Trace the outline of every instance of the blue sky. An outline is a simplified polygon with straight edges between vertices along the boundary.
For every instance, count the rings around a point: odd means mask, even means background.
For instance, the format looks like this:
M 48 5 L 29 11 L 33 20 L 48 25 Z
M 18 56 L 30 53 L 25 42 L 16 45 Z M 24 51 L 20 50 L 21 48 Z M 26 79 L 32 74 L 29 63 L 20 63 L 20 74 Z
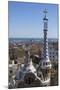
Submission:
M 12 38 L 43 38 L 43 20 L 44 14 L 43 12 L 46 7 L 48 11 L 47 18 L 48 16 L 48 38 L 58 38 L 58 5 L 54 4 L 47 4 L 37 3 L 33 3 L 21 2 L 9 1 L 8 4 L 8 15 L 9 29 L 9 37 Z

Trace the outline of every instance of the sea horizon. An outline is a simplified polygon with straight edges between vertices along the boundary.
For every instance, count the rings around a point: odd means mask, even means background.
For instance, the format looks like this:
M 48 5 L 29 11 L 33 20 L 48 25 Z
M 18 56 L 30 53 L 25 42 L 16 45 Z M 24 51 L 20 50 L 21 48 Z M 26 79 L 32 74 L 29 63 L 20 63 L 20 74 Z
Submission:
M 43 43 L 44 39 L 45 38 L 8 38 L 9 42 L 13 42 L 11 43 L 16 42 L 26 42 L 29 41 L 27 42 L 31 41 L 35 41 Z M 58 42 L 58 38 L 48 38 L 48 42 Z

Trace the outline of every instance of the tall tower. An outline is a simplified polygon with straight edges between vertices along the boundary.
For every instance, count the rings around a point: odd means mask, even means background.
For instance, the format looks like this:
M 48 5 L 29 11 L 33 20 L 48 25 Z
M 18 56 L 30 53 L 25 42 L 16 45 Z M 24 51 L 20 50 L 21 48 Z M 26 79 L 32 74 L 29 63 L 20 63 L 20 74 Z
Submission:
M 47 38 L 48 24 L 47 13 L 48 13 L 46 9 L 44 11 L 44 16 L 43 20 L 44 26 L 43 30 L 44 34 L 44 43 L 43 54 L 43 58 L 44 59 L 40 60 L 40 70 L 42 74 L 42 77 L 44 77 L 40 80 L 42 80 L 42 84 L 45 85 L 49 85 L 50 83 L 50 75 L 51 63 L 49 58 L 48 49 L 48 38 Z M 41 76 L 41 75 L 40 74 L 40 76 Z
M 44 63 L 43 64 L 44 68 L 49 69 L 47 68 L 51 68 L 51 65 L 48 52 L 48 40 L 47 36 L 48 28 L 48 22 L 47 13 L 48 13 L 46 9 L 44 10 L 44 14 L 45 14 L 43 19 L 44 27 L 43 31 L 44 33 L 44 46 L 43 50 L 44 48 L 43 55 L 44 60 L 43 58 Z
M 45 8 L 44 13 L 45 15 L 43 19 L 44 25 L 44 53 L 43 51 L 44 55 L 44 59 L 48 60 L 49 59 L 48 50 L 48 41 L 47 37 L 48 25 L 48 21 L 47 17 L 46 13 L 47 15 L 47 10 Z

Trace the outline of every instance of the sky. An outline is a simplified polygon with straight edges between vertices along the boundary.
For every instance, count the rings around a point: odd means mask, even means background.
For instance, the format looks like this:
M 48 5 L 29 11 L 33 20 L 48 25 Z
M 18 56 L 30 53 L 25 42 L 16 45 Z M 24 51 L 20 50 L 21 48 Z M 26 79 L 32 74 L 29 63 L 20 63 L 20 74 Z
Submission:
M 45 8 L 48 10 L 47 16 L 48 20 L 48 38 L 58 38 L 58 5 L 56 4 L 50 4 L 36 3 L 21 2 L 12 1 L 9 1 L 8 4 L 8 24 L 9 34 L 9 38 L 43 38 L 43 28 L 44 30 L 43 23 L 44 14 L 43 12 Z

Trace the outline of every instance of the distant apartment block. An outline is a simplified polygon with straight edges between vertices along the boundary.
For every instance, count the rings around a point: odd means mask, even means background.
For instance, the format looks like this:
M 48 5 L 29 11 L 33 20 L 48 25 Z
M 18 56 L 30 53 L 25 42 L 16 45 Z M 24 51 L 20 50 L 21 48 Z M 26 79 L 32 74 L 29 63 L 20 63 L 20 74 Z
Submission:
M 52 42 L 54 43 L 49 43 L 49 48 L 48 46 L 49 52 L 49 57 L 52 62 L 56 62 L 57 64 L 58 60 L 58 43 L 56 42 Z

